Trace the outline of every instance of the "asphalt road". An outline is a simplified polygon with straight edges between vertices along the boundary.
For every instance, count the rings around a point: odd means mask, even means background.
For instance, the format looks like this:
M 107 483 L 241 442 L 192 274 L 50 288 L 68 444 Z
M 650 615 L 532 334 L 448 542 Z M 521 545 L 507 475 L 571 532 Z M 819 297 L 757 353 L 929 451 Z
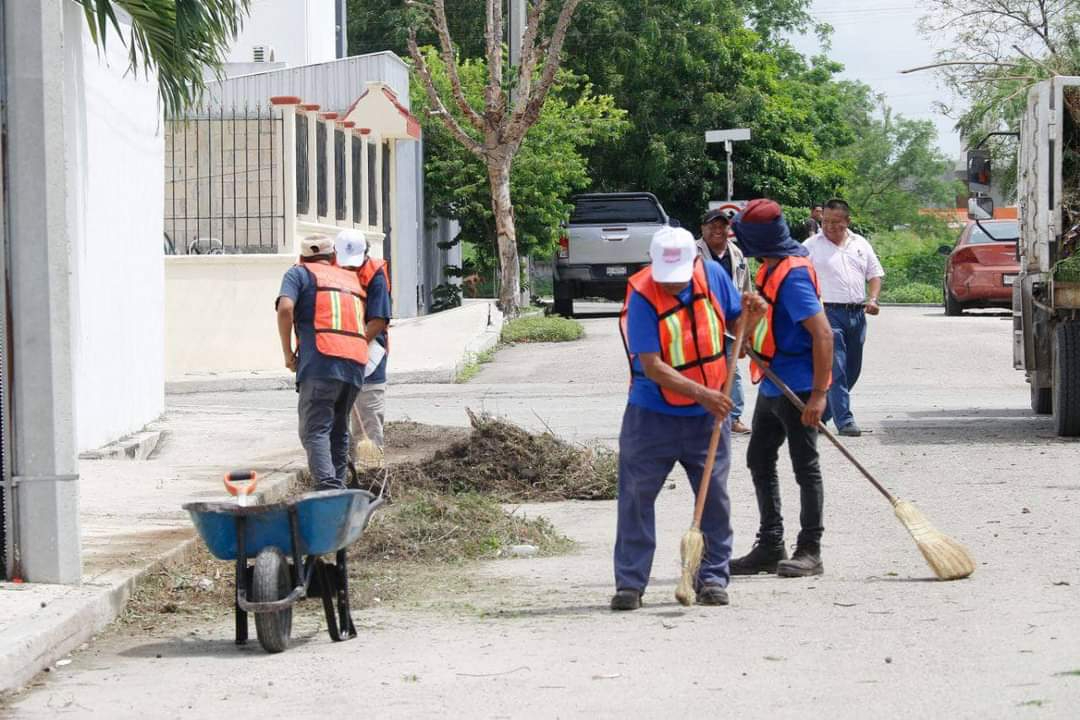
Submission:
M 937 308 L 887 308 L 871 324 L 865 369 L 854 399 L 856 418 L 871 433 L 848 445 L 895 493 L 913 501 L 942 529 L 967 544 L 979 563 L 973 578 L 951 583 L 937 582 L 884 500 L 822 440 L 826 487 L 825 576 L 809 579 L 751 578 L 732 583 L 730 608 L 680 607 L 673 600 L 679 539 L 691 516 L 691 495 L 682 480 L 658 502 L 658 549 L 645 609 L 617 615 L 605 609 L 612 589 L 610 560 L 615 522 L 614 503 L 565 503 L 521 507 L 518 512 L 544 515 L 581 544 L 570 556 L 491 561 L 467 570 L 473 582 L 444 588 L 436 575 L 424 599 L 357 612 L 360 639 L 335 645 L 313 626 L 282 656 L 232 646 L 230 624 L 180 629 L 161 637 L 106 635 L 8 708 L 10 716 L 191 717 L 355 717 L 651 717 L 716 715 L 729 717 L 932 718 L 1077 717 L 1080 713 L 1080 548 L 1078 444 L 1055 437 L 1048 419 L 1030 415 L 1024 377 L 1011 369 L 1009 318 L 994 313 L 946 319 Z M 569 439 L 615 441 L 626 392 L 626 367 L 614 319 L 586 319 L 587 339 L 573 344 L 507 348 L 466 386 L 393 386 L 389 398 L 391 418 L 465 425 L 464 407 L 500 413 L 535 429 L 547 426 Z M 736 438 L 730 484 L 738 553 L 749 548 L 756 525 L 753 492 L 743 461 L 746 439 Z M 281 392 L 213 396 L 218 406 L 258 407 L 274 413 L 292 412 L 295 395 Z M 781 458 L 791 542 L 797 522 L 797 488 Z

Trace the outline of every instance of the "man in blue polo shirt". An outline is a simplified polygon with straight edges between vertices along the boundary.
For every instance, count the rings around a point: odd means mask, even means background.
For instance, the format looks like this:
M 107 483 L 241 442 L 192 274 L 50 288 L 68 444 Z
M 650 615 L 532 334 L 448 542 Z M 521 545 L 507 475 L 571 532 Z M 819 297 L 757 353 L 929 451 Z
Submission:
M 762 381 L 754 412 L 747 461 L 754 483 L 761 518 L 756 542 L 749 554 L 731 561 L 730 568 L 733 575 L 775 572 L 784 578 L 822 574 L 820 547 L 823 528 L 823 485 L 817 449 L 817 428 L 825 411 L 832 364 L 833 333 L 820 302 L 816 277 L 806 249 L 791 237 L 779 205 L 773 201 L 762 199 L 749 202 L 733 223 L 734 232 L 746 255 L 763 260 L 754 284 L 771 308 L 761 332 L 754 332 L 754 345 L 759 354 L 770 360 L 769 367 L 806 405 L 801 413 L 771 380 Z M 787 559 L 777 467 L 779 450 L 786 440 L 800 494 L 800 530 L 794 556 Z M 762 371 L 751 363 L 751 375 L 755 383 L 762 380 Z
M 710 489 L 701 524 L 707 547 L 696 582 L 698 603 L 708 605 L 728 605 L 727 585 L 732 536 L 726 483 L 730 460 L 730 413 L 733 402 L 721 392 L 727 375 L 725 327 L 732 327 L 743 306 L 731 278 L 716 262 L 698 257 L 693 235 L 683 229 L 665 228 L 654 234 L 650 249 L 651 265 L 631 277 L 620 322 L 631 371 L 631 385 L 619 439 L 618 521 L 614 557 L 616 592 L 611 601 L 612 610 L 637 610 L 649 579 L 655 548 L 655 500 L 676 462 L 683 466 L 696 493 L 703 477 L 710 437 L 716 417 L 724 423 L 712 473 Z M 749 311 L 759 315 L 764 312 L 764 304 L 747 294 Z
M 351 430 L 355 455 L 355 445 L 366 437 L 381 451 L 384 446 L 384 433 L 385 399 L 389 350 L 388 327 L 391 315 L 391 299 L 385 261 L 368 258 L 368 244 L 362 232 L 354 230 L 345 230 L 338 233 L 335 243 L 338 265 L 356 273 L 365 295 L 365 331 L 372 356 L 365 371 L 364 385 L 357 397 L 351 413 Z

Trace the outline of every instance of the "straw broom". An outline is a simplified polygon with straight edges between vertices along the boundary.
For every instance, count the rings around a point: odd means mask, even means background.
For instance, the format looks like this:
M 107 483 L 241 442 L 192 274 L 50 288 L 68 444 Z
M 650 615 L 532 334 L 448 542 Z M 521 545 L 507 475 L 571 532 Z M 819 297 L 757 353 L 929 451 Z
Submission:
M 712 472 L 723 425 L 723 419 L 716 417 L 709 443 L 704 471 L 699 484 L 692 524 L 680 541 L 681 575 L 675 594 L 679 603 L 685 606 L 690 606 L 695 598 L 694 582 L 701 564 L 705 548 L 705 541 L 700 526 L 711 481 Z M 728 373 L 724 387 L 724 393 L 730 400 L 732 392 L 739 353 L 745 336 L 745 317 L 747 313 L 743 311 L 736 323 L 736 335 L 728 361 Z
M 913 503 L 901 500 L 890 493 L 839 441 L 820 421 L 817 429 L 829 439 L 836 447 L 892 505 L 896 516 L 912 536 L 927 563 L 939 580 L 954 580 L 970 576 L 975 570 L 974 558 L 963 545 L 937 530 Z M 750 349 L 749 354 L 763 369 L 765 374 L 801 412 L 805 406 L 799 397 L 778 378 L 757 353 Z

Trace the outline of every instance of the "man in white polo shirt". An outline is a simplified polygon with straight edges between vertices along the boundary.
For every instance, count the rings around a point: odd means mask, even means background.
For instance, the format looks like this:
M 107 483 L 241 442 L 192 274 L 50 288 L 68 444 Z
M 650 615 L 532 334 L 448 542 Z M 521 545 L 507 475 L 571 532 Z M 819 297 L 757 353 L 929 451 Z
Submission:
M 876 315 L 881 311 L 878 302 L 884 271 L 870 243 L 860 235 L 849 231 L 850 209 L 845 200 L 831 199 L 825 204 L 821 231 L 804 241 L 819 281 L 823 304 L 834 335 L 833 373 L 825 421 L 832 417 L 841 435 L 855 437 L 862 434 L 851 411 L 850 394 L 861 373 L 863 349 L 866 335 L 866 314 Z

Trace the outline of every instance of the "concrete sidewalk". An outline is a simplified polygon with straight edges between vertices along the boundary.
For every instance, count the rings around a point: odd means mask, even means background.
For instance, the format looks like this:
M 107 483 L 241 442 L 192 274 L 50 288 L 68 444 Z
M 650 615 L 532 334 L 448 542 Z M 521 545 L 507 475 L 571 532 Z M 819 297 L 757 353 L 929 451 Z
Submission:
M 498 342 L 503 320 L 502 314 L 495 306 L 494 299 L 464 300 L 461 307 L 430 315 L 393 321 L 391 328 L 392 351 L 388 364 L 388 379 L 391 384 L 451 383 L 473 356 L 492 347 Z M 166 393 L 173 394 L 251 390 L 287 389 L 293 387 L 293 373 L 283 370 L 279 372 L 198 374 L 169 379 L 166 383 Z
M 80 517 L 84 567 L 82 586 L 69 586 L 0 582 L 0 691 L 15 689 L 89 640 L 119 615 L 140 580 L 166 564 L 182 561 L 197 540 L 182 503 L 225 497 L 221 477 L 230 469 L 255 469 L 260 474 L 260 490 L 264 503 L 282 498 L 306 461 L 298 440 L 295 404 L 248 402 L 241 407 L 224 392 L 293 387 L 292 376 L 280 375 L 187 378 L 170 385 L 165 417 L 153 427 L 159 442 L 154 450 L 139 444 L 141 451 L 86 454 L 80 462 Z M 471 356 L 496 344 L 503 320 L 491 301 L 468 302 L 461 309 L 394 323 L 391 378 L 393 382 L 451 382 Z

